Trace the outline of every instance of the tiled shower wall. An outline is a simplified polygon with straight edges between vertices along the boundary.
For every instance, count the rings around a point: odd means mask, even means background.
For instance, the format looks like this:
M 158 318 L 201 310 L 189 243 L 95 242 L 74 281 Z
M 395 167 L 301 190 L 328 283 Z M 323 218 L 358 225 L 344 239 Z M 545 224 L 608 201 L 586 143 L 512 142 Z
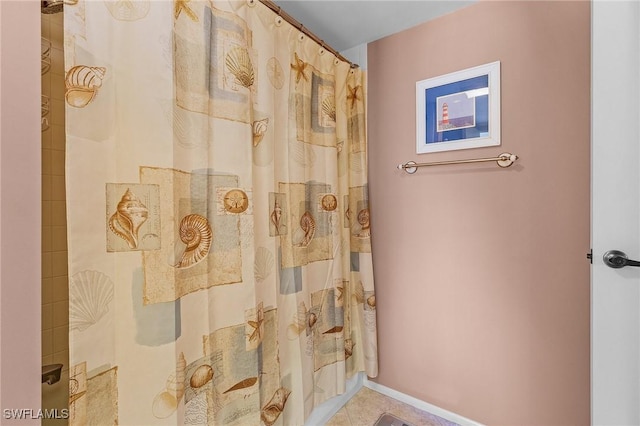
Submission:
M 43 38 L 51 43 L 50 56 L 50 68 L 42 74 L 42 94 L 49 97 L 49 111 L 44 118 L 43 129 L 48 126 L 42 133 L 42 365 L 61 363 L 67 371 L 69 354 L 68 345 L 68 304 L 67 239 L 65 196 L 65 127 L 63 37 L 63 13 L 48 15 L 42 14 L 41 34 Z

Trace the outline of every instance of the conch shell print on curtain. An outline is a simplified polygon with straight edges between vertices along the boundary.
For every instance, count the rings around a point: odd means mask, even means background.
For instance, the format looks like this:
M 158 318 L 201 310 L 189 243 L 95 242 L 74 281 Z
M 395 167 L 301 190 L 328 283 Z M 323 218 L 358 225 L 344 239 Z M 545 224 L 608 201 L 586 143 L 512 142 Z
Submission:
M 109 218 L 109 227 L 115 234 L 125 240 L 131 249 L 137 248 L 138 244 L 138 230 L 148 218 L 149 209 L 128 189 L 118 204 L 116 212 Z
M 96 67 L 81 65 L 73 67 L 67 71 L 65 80 L 66 92 L 65 97 L 67 104 L 73 107 L 80 108 L 87 106 L 95 97 L 102 85 L 102 81 L 106 73 L 106 67 Z
M 154 186 L 135 184 L 106 184 L 107 210 L 107 251 L 152 250 L 159 248 L 160 244 L 159 233 L 160 229 L 159 218 L 157 213 L 160 202 L 158 188 Z

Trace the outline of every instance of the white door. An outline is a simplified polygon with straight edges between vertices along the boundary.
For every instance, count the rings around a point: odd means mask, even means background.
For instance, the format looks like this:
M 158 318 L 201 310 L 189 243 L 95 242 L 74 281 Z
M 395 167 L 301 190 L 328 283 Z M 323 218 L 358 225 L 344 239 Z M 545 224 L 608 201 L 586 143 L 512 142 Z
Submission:
M 640 3 L 635 0 L 619 1 L 593 0 L 592 5 L 592 237 L 593 257 L 591 293 L 592 297 L 591 365 L 592 375 L 592 424 L 597 425 L 640 425 L 640 267 L 627 266 L 617 269 L 606 266 L 602 256 L 611 249 L 625 252 L 631 260 L 640 260 Z

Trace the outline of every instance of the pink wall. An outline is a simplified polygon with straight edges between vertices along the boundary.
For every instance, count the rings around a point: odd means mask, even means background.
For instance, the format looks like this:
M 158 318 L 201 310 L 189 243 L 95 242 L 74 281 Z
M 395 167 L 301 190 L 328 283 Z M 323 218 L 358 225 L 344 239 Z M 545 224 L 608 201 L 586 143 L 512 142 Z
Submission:
M 38 1 L 1 1 L 0 3 L 0 84 L 1 88 L 0 145 L 0 195 L 2 202 L 0 213 L 0 234 L 2 238 L 0 249 L 0 423 L 4 425 L 27 425 L 40 423 L 38 419 L 10 420 L 5 417 L 4 409 L 40 409 L 41 347 L 40 324 L 41 320 L 40 293 L 41 268 L 40 261 L 41 190 L 40 77 L 40 6 Z
M 380 349 L 379 383 L 485 424 L 590 424 L 589 264 L 585 256 L 590 246 L 590 2 L 482 2 L 368 45 L 369 96 L 370 190 Z M 415 81 L 501 60 L 502 146 L 434 154 L 415 155 Z M 500 169 L 493 163 L 422 168 L 412 176 L 396 169 L 396 165 L 411 160 L 423 162 L 494 156 L 507 150 L 522 158 L 510 169 Z

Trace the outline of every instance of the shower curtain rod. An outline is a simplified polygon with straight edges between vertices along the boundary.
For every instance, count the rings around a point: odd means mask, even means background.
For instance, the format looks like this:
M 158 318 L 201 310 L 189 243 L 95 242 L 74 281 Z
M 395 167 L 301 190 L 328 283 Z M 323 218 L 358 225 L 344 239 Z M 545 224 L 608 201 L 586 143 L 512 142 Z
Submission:
M 317 43 L 330 52 L 339 59 L 350 64 L 351 69 L 360 67 L 347 59 L 330 46 L 325 44 L 325 42 L 318 37 L 312 32 L 306 28 L 298 21 L 290 15 L 285 12 L 282 8 L 270 0 L 258 0 L 294 27 L 298 29 Z M 249 0 L 250 4 L 257 0 Z

